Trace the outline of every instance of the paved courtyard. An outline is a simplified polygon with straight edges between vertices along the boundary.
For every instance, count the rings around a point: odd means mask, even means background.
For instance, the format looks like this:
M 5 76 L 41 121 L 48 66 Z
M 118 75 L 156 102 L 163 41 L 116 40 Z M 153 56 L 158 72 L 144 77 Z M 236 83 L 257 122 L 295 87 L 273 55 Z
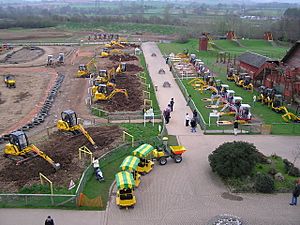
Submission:
M 288 205 L 291 195 L 290 193 L 278 194 L 240 194 L 228 197 L 228 191 L 219 178 L 212 173 L 208 163 L 208 155 L 218 146 L 226 141 L 241 140 L 254 143 L 260 151 L 267 155 L 275 153 L 293 161 L 293 152 L 300 143 L 299 137 L 248 135 L 235 136 L 227 135 L 203 135 L 199 128 L 197 133 L 191 133 L 189 128 L 184 127 L 185 112 L 191 113 L 164 60 L 158 48 L 155 43 L 144 43 L 142 47 L 153 83 L 158 86 L 157 96 L 161 109 L 165 109 L 172 96 L 175 100 L 175 110 L 171 115 L 171 119 L 167 127 L 169 133 L 177 136 L 179 143 L 185 146 L 188 150 L 183 156 L 182 164 L 175 164 L 171 159 L 166 166 L 156 165 L 151 173 L 143 177 L 140 187 L 136 190 L 137 204 L 133 210 L 120 210 L 115 204 L 115 198 L 112 197 L 108 208 L 105 212 L 89 211 L 81 211 L 34 209 L 0 209 L 0 225 L 13 225 L 17 224 L 28 225 L 41 225 L 48 214 L 55 218 L 56 225 L 96 225 L 100 224 L 115 225 L 128 224 L 159 225 L 170 224 L 174 225 L 193 224 L 205 225 L 213 217 L 220 214 L 230 214 L 241 217 L 251 225 L 300 225 L 300 206 L 294 207 Z M 171 82 L 171 88 L 162 88 L 163 81 Z M 160 67 L 167 72 L 163 75 L 157 73 Z M 157 57 L 152 57 L 151 53 L 156 53 Z M 300 167 L 300 161 L 297 161 L 296 166 Z

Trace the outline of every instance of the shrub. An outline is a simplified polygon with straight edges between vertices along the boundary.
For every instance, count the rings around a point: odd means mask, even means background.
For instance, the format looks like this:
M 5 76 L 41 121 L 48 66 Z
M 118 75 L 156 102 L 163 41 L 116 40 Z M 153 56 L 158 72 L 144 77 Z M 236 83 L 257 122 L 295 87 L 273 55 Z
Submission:
M 252 172 L 258 159 L 258 152 L 256 148 L 253 144 L 245 142 L 240 141 L 236 142 L 228 142 L 221 145 L 211 154 L 209 156 L 209 161 L 213 171 L 218 173 L 222 177 L 226 178 L 235 177 L 235 178 L 250 175 Z
M 292 163 L 286 159 L 283 160 L 284 164 L 286 173 L 291 176 L 299 177 L 300 175 L 300 170 L 296 167 L 295 167 L 293 163 Z
M 257 174 L 255 180 L 255 189 L 259 192 L 266 193 L 270 193 L 274 192 L 275 188 L 275 186 L 273 178 L 268 175 L 264 174 Z

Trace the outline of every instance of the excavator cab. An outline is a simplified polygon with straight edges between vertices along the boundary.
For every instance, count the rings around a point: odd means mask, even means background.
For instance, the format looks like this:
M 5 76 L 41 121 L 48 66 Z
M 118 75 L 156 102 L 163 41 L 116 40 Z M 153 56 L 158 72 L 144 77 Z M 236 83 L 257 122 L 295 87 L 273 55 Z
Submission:
M 48 155 L 38 149 L 35 145 L 31 144 L 29 144 L 28 139 L 26 135 L 23 131 L 14 131 L 16 132 L 12 132 L 9 136 L 9 144 L 6 144 L 4 151 L 4 156 L 13 160 L 16 161 L 16 165 L 19 165 L 24 162 L 34 158 L 38 156 L 42 158 L 52 165 L 55 170 L 57 170 L 61 167 L 59 163 L 55 163 Z M 19 156 L 23 157 L 19 160 L 18 158 Z
M 242 87 L 243 86 L 245 81 L 245 77 L 248 76 L 248 73 L 240 73 L 237 78 L 236 81 L 236 85 L 240 87 Z
M 117 75 L 118 74 L 122 74 L 122 73 L 126 72 L 126 63 L 122 62 L 122 64 L 121 62 L 116 70 Z
M 76 125 L 77 125 L 77 116 L 75 112 L 71 110 L 65 110 L 67 111 L 63 111 L 61 114 L 61 117 L 63 121 L 67 122 L 70 127 L 72 127 Z

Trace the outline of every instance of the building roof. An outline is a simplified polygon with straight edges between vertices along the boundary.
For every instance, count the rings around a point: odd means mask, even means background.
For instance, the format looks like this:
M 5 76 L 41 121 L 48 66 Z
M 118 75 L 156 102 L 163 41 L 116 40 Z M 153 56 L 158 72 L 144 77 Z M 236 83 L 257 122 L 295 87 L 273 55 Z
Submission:
M 255 53 L 251 52 L 245 52 L 237 57 L 237 60 L 241 62 L 243 62 L 257 68 L 259 68 L 267 61 L 271 61 L 272 59 L 268 57 Z
M 300 41 L 297 41 L 291 48 L 283 58 L 281 61 L 286 64 L 287 64 L 296 68 L 300 68 Z

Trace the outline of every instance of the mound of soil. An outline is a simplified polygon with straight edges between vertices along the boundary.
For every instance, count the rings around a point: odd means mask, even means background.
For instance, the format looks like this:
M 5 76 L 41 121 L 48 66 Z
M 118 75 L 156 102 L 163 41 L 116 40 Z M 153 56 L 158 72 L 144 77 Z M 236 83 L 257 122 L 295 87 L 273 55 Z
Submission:
M 79 179 L 85 167 L 83 162 L 78 159 L 78 148 L 84 145 L 91 150 L 96 158 L 115 147 L 121 142 L 122 130 L 117 126 L 108 126 L 106 127 L 99 127 L 87 128 L 87 130 L 96 143 L 98 148 L 94 149 L 85 137 L 84 135 L 73 136 L 72 134 L 63 133 L 58 131 L 52 134 L 49 140 L 37 145 L 38 148 L 44 152 L 57 163 L 60 163 L 61 167 L 56 173 L 54 169 L 48 162 L 39 157 L 30 160 L 18 166 L 11 160 L 4 158 L 5 157 L 0 158 L 0 183 L 1 191 L 16 191 L 21 187 L 39 182 L 39 172 L 43 173 L 46 176 L 53 182 L 54 186 L 63 186 L 67 187 L 71 179 L 75 180 Z
M 143 71 L 143 68 L 138 66 L 134 64 L 126 64 L 126 71 L 129 72 L 138 72 Z
M 140 45 L 139 45 L 132 43 L 126 43 L 126 47 L 127 46 L 135 48 L 140 48 Z
M 110 100 L 108 101 L 102 101 L 99 103 L 103 109 L 110 112 L 121 111 L 136 111 L 141 110 L 141 108 L 143 104 L 142 91 L 142 87 L 140 81 L 136 75 L 131 75 L 127 73 L 125 74 L 127 75 L 117 75 L 115 79 L 116 79 L 117 88 L 122 89 L 126 89 L 128 93 L 128 99 L 124 94 L 118 93 Z
M 131 61 L 139 59 L 136 57 L 136 56 L 132 55 L 113 55 L 108 58 L 113 61 L 119 62 L 122 61 L 120 62 Z

